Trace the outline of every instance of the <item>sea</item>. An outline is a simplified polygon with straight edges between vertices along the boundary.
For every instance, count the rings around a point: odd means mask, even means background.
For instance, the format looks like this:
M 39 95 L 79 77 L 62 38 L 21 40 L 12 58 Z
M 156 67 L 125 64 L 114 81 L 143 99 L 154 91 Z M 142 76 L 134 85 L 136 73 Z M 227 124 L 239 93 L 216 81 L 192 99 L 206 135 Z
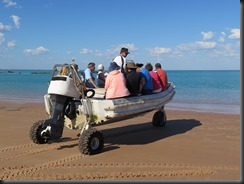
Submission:
M 240 84 L 240 70 L 166 70 L 168 77 L 168 81 L 173 83 L 176 87 L 176 92 L 171 102 L 167 103 L 164 109 L 179 110 L 187 110 L 201 112 L 210 112 L 232 114 L 240 114 L 241 89 Z M 50 70 L 6 70 L 0 69 L 0 101 L 5 102 L 11 102 L 20 103 L 24 102 L 43 103 L 44 99 L 43 97 L 47 92 L 48 86 L 51 79 L 52 71 Z

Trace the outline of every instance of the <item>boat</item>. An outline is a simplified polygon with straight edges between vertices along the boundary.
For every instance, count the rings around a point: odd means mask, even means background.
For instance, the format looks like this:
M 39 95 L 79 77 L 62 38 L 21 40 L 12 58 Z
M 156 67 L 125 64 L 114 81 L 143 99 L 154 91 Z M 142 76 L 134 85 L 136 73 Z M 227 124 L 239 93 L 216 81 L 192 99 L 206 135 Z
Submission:
M 84 87 L 84 83 L 82 79 L 79 75 L 74 65 L 70 64 L 62 65 L 58 64 L 53 67 L 52 76 L 47 93 L 44 97 L 45 107 L 46 111 L 50 118 L 46 120 L 41 120 L 34 123 L 30 130 L 30 137 L 33 142 L 37 144 L 47 143 L 51 139 L 58 139 L 62 137 L 63 129 L 64 126 L 70 129 L 77 130 L 77 129 L 81 130 L 79 134 L 79 143 L 78 145 L 80 153 L 90 155 L 99 153 L 103 150 L 104 139 L 102 132 L 97 130 L 93 125 L 101 125 L 99 124 L 114 122 L 130 118 L 144 114 L 151 111 L 156 111 L 153 116 L 152 121 L 152 125 L 156 127 L 161 127 L 165 125 L 167 120 L 166 113 L 163 107 L 172 100 L 175 94 L 175 85 L 170 81 L 167 90 L 154 94 L 112 99 L 104 99 L 105 92 L 105 88 L 87 89 Z M 69 74 L 60 76 L 56 73 L 65 67 L 68 67 Z

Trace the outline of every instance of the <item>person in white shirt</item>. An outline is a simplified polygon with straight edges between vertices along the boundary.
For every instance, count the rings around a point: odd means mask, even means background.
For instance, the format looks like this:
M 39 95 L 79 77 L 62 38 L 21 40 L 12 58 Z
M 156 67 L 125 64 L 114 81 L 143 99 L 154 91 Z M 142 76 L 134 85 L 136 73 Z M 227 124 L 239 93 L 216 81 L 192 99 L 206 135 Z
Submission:
M 126 63 L 127 65 L 126 59 L 127 55 L 131 53 L 127 50 L 129 49 L 124 47 L 122 49 L 121 47 L 120 55 L 114 58 L 113 61 L 114 63 L 115 61 L 120 68 L 121 74 L 122 72 L 125 76 L 126 72 Z

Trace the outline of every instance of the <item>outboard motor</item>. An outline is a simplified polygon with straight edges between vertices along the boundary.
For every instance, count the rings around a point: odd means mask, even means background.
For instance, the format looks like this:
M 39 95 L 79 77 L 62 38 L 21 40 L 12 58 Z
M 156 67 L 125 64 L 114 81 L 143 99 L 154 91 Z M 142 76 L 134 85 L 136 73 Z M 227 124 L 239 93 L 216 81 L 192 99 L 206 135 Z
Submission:
M 65 115 L 71 119 L 75 118 L 76 116 L 75 110 L 76 112 L 75 100 L 79 100 L 80 94 L 77 90 L 74 85 L 73 79 L 71 77 L 67 76 L 54 76 L 49 84 L 48 93 L 50 97 L 51 105 L 50 110 L 51 114 L 49 119 L 43 121 L 41 135 L 44 138 L 52 138 L 57 139 L 61 137 L 62 137 L 63 130 L 64 124 L 64 115 Z
M 65 112 L 64 112 L 66 105 L 67 100 L 71 97 L 69 97 L 60 95 L 52 95 L 54 94 L 50 95 L 52 103 L 51 117 L 49 119 L 45 120 L 42 126 L 44 130 L 41 132 L 41 136 L 48 138 L 52 138 L 57 139 L 61 137 L 62 137 L 63 130 L 64 124 L 64 118 Z
M 34 123 L 31 128 L 29 134 L 32 141 L 37 144 L 42 144 L 47 143 L 49 139 L 58 139 L 62 137 L 64 125 L 68 121 L 66 118 L 70 119 L 72 123 L 76 121 L 77 115 L 77 110 L 81 103 L 81 98 L 84 99 L 85 97 L 90 98 L 94 97 L 95 91 L 91 89 L 84 89 L 84 80 L 78 75 L 76 66 L 72 64 L 70 65 L 66 64 L 62 65 L 58 64 L 53 67 L 52 76 L 48 89 L 48 93 L 44 97 L 46 111 L 50 118 L 45 120 L 40 120 Z M 90 96 L 89 93 L 93 93 Z

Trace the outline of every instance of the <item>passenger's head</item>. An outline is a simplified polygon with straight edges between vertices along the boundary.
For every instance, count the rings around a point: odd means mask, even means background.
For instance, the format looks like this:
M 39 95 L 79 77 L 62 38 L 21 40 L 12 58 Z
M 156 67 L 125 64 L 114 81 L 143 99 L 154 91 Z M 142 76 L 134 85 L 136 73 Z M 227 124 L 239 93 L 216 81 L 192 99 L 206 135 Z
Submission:
M 120 66 L 118 66 L 116 62 L 111 62 L 109 68 L 109 72 L 116 70 L 120 70 Z
M 95 63 L 91 62 L 88 64 L 88 68 L 92 71 L 96 70 L 95 69 Z
M 160 63 L 156 63 L 155 66 L 156 69 L 160 68 L 161 70 L 161 64 Z
M 68 76 L 69 71 L 69 67 L 67 66 L 63 66 L 60 71 L 59 74 L 59 75 Z
M 126 66 L 128 70 L 132 70 L 135 71 L 137 67 L 135 63 L 132 61 L 128 62 L 127 62 Z
M 103 71 L 104 70 L 104 66 L 101 64 L 98 65 L 98 70 L 101 71 Z
M 140 71 L 142 68 L 143 64 L 141 63 L 136 63 L 136 67 L 137 67 L 136 71 L 139 72 L 140 72 Z
M 129 54 L 131 53 L 127 50 L 129 49 L 124 47 L 122 48 L 121 49 L 120 54 L 124 57 L 125 57 Z
M 151 63 L 147 63 L 145 67 L 147 70 L 152 71 L 153 69 L 153 67 Z

